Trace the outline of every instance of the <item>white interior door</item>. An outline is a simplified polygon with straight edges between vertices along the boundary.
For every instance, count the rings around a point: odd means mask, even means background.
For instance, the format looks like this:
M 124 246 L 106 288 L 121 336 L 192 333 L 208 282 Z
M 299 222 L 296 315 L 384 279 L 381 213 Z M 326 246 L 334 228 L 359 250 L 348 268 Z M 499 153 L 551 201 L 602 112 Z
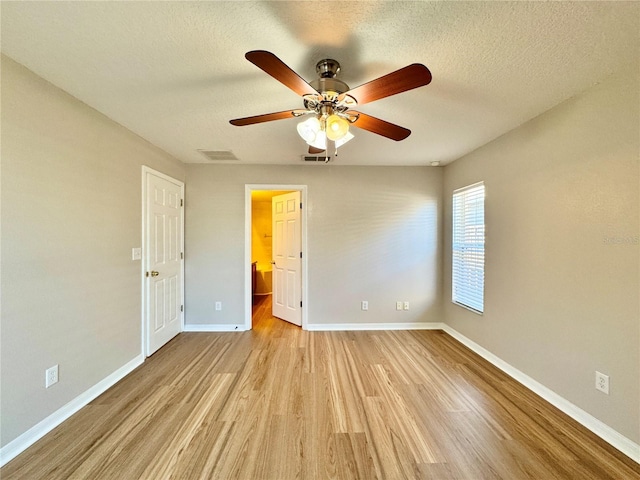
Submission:
M 182 330 L 183 294 L 182 262 L 183 228 L 183 204 L 182 199 L 183 183 L 146 171 L 145 252 L 145 279 L 146 355 L 151 355 Z
M 301 239 L 301 211 L 300 192 L 297 191 L 272 197 L 272 226 L 273 242 L 272 246 L 273 264 L 272 272 L 273 290 L 272 315 L 297 325 L 301 327 L 301 258 L 302 254 Z

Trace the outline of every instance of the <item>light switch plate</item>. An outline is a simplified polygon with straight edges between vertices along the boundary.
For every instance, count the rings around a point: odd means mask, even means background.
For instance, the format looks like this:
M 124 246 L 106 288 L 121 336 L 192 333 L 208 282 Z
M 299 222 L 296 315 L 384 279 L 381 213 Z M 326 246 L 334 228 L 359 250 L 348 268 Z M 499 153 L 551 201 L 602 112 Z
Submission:
M 141 260 L 141 248 L 132 248 L 132 259 L 133 261 L 137 260 Z

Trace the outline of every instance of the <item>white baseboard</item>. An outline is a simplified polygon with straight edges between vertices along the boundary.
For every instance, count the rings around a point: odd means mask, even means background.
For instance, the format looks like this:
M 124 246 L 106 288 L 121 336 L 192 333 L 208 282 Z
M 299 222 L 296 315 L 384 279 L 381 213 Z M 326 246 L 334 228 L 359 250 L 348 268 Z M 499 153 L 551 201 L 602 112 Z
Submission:
M 139 366 L 144 363 L 145 358 L 143 354 L 140 354 L 123 366 L 90 388 L 9 443 L 0 449 L 0 467 L 3 466 L 41 438 L 59 425 L 130 373 Z
M 410 323 L 351 323 L 329 324 L 313 324 L 307 325 L 307 330 L 312 331 L 349 331 L 384 330 L 440 330 L 444 329 L 444 323 L 416 322 Z
M 485 359 L 523 385 L 566 414 L 636 462 L 640 464 L 640 445 L 627 438 L 615 430 L 530 377 L 507 363 L 484 348 L 447 325 L 443 324 L 442 330 Z
M 344 331 L 367 330 L 443 330 L 444 324 L 440 323 L 414 322 L 416 323 L 351 323 L 329 324 L 310 324 L 306 326 L 306 330 L 313 331 Z M 183 332 L 235 332 L 246 331 L 245 325 L 237 324 L 193 324 L 184 326 Z
M 238 332 L 246 330 L 244 324 L 204 324 L 200 325 L 196 324 L 185 324 L 184 327 L 183 332 Z

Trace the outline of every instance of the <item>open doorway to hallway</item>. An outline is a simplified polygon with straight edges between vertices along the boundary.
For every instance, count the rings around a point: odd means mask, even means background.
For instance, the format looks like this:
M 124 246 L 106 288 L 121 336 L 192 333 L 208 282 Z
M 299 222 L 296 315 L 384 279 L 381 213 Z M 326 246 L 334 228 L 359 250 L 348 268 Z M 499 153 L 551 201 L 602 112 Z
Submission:
M 271 316 L 273 288 L 273 268 L 274 264 L 273 247 L 273 225 L 272 202 L 273 197 L 289 193 L 289 191 L 273 190 L 253 190 L 251 194 L 251 248 L 252 270 L 252 322 L 253 329 L 256 325 L 258 311 L 263 318 L 266 308 L 270 311 L 267 313 Z
M 306 323 L 303 293 L 306 289 L 306 257 L 303 253 L 306 249 L 306 186 L 294 185 L 245 185 L 245 252 L 247 279 L 245 283 L 245 298 L 246 306 L 245 327 L 250 330 L 254 325 L 254 314 L 258 305 L 266 306 L 271 304 L 271 315 L 303 327 Z

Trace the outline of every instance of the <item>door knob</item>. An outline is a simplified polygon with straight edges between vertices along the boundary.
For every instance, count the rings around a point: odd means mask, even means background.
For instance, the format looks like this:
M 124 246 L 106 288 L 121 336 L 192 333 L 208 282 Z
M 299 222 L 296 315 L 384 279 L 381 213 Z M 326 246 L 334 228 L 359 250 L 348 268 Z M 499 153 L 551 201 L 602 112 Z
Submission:
M 157 277 L 159 274 L 159 272 L 157 271 L 151 271 L 150 274 L 152 277 Z

